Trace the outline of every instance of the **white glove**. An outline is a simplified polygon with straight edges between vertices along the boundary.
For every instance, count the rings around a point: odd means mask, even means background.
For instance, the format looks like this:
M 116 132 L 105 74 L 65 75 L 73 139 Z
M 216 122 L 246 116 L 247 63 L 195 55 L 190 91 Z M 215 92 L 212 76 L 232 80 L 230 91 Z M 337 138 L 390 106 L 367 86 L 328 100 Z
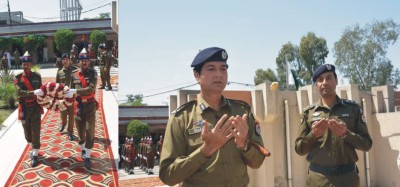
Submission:
M 76 93 L 76 89 L 70 89 L 66 92 L 65 97 L 70 98 L 72 98 L 74 96 L 72 95 Z
M 40 89 L 36 89 L 36 91 L 35 89 L 33 93 L 35 94 L 33 95 L 42 96 L 44 95 L 44 92 Z

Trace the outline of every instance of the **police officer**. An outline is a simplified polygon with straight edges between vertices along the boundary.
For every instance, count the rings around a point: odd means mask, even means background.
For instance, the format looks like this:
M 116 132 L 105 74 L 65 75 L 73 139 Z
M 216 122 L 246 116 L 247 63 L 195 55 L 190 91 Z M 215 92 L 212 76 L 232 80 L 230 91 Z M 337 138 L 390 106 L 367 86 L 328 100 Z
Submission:
M 101 89 L 112 90 L 112 88 L 110 80 L 110 75 L 111 61 L 111 57 L 109 53 L 107 52 L 105 44 L 100 44 L 98 48 L 100 57 L 100 73 L 102 85 L 101 86 L 99 89 Z
M 18 110 L 18 118 L 21 122 L 23 127 L 26 141 L 31 145 L 32 151 L 30 155 L 31 161 L 31 166 L 34 167 L 38 165 L 38 152 L 40 148 L 40 139 L 41 119 L 41 115 L 43 111 L 42 107 L 37 103 L 36 96 L 38 95 L 43 96 L 43 91 L 39 89 L 42 85 L 42 80 L 40 74 L 31 71 L 32 65 L 32 58 L 27 51 L 22 58 L 22 65 L 23 71 L 15 76 L 14 83 L 17 89 L 17 95 L 19 103 Z
M 71 63 L 72 61 L 73 65 L 77 65 L 78 63 L 78 56 L 77 52 L 78 54 L 77 48 L 75 44 L 73 44 L 71 49 L 70 51 L 70 55 Z
M 321 96 L 319 101 L 303 109 L 301 124 L 299 128 L 299 134 L 295 142 L 295 150 L 300 155 L 307 155 L 307 161 L 310 162 L 307 184 L 309 187 L 320 186 L 355 187 L 360 186 L 357 167 L 355 163 L 358 159 L 356 149 L 363 151 L 368 151 L 372 145 L 372 140 L 367 129 L 360 106 L 353 101 L 342 99 L 336 95 L 336 87 L 338 83 L 337 76 L 335 72 L 335 66 L 330 64 L 323 64 L 318 67 L 313 74 L 312 78 Z
M 8 62 L 6 52 L 5 54 L 4 52 L 3 57 L 1 60 L 1 65 L 3 70 L 7 73 L 9 68 L 8 66 Z
M 116 41 L 115 40 L 114 45 L 112 49 L 113 65 L 115 67 L 119 66 L 118 65 L 118 42 Z
M 157 155 L 158 159 L 160 159 L 160 157 L 162 150 L 163 141 L 163 137 L 164 136 L 160 135 L 160 138 L 158 142 L 157 143 L 156 147 Z
M 146 146 L 147 165 L 147 170 L 146 170 L 148 174 L 149 175 L 155 174 L 154 173 L 153 171 L 154 165 L 155 151 L 153 142 L 151 138 L 152 137 L 149 137 L 148 144 Z
M 16 48 L 13 54 L 14 58 L 15 68 L 18 69 L 20 68 L 20 53 L 18 49 Z
M 211 47 L 200 51 L 194 59 L 191 66 L 196 80 L 199 84 L 201 89 L 200 94 L 197 95 L 197 100 L 192 101 L 180 106 L 170 118 L 165 133 L 164 141 L 161 156 L 159 177 L 164 183 L 171 186 L 182 182 L 182 187 L 191 186 L 247 186 L 249 182 L 247 167 L 256 168 L 260 167 L 265 157 L 263 153 L 257 149 L 264 144 L 260 135 L 260 129 L 254 118 L 249 105 L 244 102 L 225 98 L 222 93 L 226 86 L 228 76 L 227 53 L 224 49 L 216 47 Z
M 97 106 L 98 104 L 95 98 L 95 90 L 97 79 L 97 74 L 95 70 L 89 67 L 89 55 L 84 47 L 79 56 L 79 68 L 72 73 L 72 89 L 69 90 L 66 95 L 69 97 L 73 94 L 77 94 L 76 102 L 78 103 L 77 113 L 75 118 L 75 122 L 77 126 L 79 138 L 79 144 L 82 150 L 82 156 L 86 168 L 91 170 L 90 161 L 90 154 L 94 144 L 95 128 L 95 121 Z
M 71 62 L 68 53 L 64 53 L 61 58 L 62 60 L 63 67 L 57 71 L 56 80 L 57 83 L 60 83 L 71 88 L 72 86 L 72 73 L 77 69 L 75 66 L 71 66 Z M 70 141 L 74 140 L 73 132 L 74 122 L 74 106 L 73 104 L 69 106 L 68 105 L 66 110 L 60 112 L 60 115 L 62 123 L 59 132 L 63 132 L 66 125 L 68 125 L 68 136 Z

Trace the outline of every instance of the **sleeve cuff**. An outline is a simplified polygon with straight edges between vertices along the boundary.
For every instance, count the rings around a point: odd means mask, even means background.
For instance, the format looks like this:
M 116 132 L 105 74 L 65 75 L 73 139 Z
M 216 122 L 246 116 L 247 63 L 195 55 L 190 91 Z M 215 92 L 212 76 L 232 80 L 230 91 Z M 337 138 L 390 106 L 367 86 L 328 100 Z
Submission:
M 311 131 L 310 132 L 306 137 L 305 135 L 305 139 L 307 142 L 311 142 L 315 141 L 315 138 Z

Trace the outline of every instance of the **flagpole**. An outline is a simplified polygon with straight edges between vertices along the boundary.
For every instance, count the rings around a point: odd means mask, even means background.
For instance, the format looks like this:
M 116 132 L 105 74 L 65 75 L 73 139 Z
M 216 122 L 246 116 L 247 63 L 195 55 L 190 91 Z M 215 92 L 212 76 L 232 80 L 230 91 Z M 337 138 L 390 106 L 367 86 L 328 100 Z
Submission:
M 287 59 L 287 55 L 285 55 L 286 67 L 286 82 L 287 80 L 286 85 L 286 91 L 288 91 L 289 83 L 289 64 Z

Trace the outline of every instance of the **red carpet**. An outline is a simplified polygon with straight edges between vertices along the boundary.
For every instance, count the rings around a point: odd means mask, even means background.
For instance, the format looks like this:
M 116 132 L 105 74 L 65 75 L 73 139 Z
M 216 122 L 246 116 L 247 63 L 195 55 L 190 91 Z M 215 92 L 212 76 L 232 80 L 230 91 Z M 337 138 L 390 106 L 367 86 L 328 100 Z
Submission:
M 73 141 L 69 141 L 67 135 L 67 126 L 62 134 L 59 131 L 61 120 L 59 116 L 60 113 L 48 110 L 42 121 L 41 140 L 41 147 L 39 153 L 39 165 L 34 168 L 30 167 L 30 160 L 29 155 L 32 149 L 27 145 L 20 159 L 14 169 L 5 186 L 72 186 L 76 187 L 91 186 L 118 186 L 118 177 L 109 139 L 102 102 L 102 89 L 96 92 L 96 97 L 99 102 L 100 106 L 96 113 L 96 119 L 95 142 L 91 154 L 91 165 L 92 169 L 89 171 L 85 169 L 83 161 L 81 157 L 81 149 L 77 141 L 78 134 L 75 126 L 74 129 L 74 136 L 77 138 Z

